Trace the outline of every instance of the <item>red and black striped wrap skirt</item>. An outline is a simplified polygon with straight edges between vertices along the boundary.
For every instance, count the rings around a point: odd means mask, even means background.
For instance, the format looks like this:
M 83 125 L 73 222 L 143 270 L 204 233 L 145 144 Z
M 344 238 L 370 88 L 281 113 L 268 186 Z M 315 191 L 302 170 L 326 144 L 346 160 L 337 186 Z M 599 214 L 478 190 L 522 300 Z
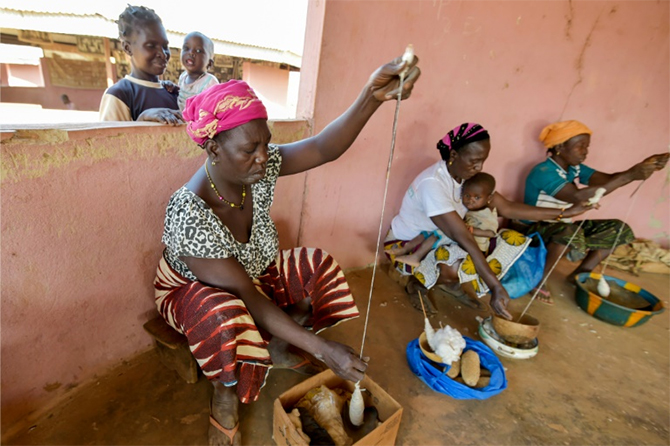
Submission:
M 187 337 L 190 349 L 206 377 L 229 386 L 236 385 L 240 402 L 247 403 L 257 400 L 272 363 L 267 347 L 271 336 L 264 330 L 257 328 L 243 301 L 227 291 L 184 278 L 161 257 L 154 283 L 157 308 L 170 326 Z M 346 320 L 358 317 L 359 313 L 341 269 L 335 260 L 328 254 L 320 249 L 306 248 L 280 251 L 276 259 L 263 274 L 253 281 L 258 291 L 281 308 L 294 304 L 306 298 L 311 298 L 313 313 L 313 329 L 316 333 Z

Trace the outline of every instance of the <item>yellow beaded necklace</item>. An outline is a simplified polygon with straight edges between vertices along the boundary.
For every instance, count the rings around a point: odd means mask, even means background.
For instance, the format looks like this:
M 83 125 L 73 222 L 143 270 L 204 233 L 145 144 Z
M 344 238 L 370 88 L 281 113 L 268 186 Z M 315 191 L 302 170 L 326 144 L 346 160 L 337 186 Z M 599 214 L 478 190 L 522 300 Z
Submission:
M 242 186 L 242 199 L 240 204 L 238 205 L 229 201 L 222 197 L 215 185 L 212 179 L 208 170 L 207 163 L 205 163 L 205 167 L 207 176 L 211 187 L 220 200 L 224 202 L 234 208 L 238 208 L 243 211 L 243 206 L 245 201 L 246 195 L 246 188 L 244 184 Z

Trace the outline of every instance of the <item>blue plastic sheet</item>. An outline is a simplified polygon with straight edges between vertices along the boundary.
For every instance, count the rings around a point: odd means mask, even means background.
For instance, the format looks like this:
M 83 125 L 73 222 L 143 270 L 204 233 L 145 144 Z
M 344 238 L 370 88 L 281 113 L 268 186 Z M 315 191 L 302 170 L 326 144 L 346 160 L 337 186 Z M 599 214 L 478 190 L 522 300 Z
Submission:
M 510 268 L 505 276 L 502 278 L 501 283 L 512 299 L 518 298 L 528 293 L 539 284 L 542 278 L 546 261 L 546 248 L 539 234 L 536 232 L 529 235 L 533 240 L 521 256 Z
M 420 348 L 418 338 L 408 344 L 406 351 L 408 363 L 411 370 L 416 375 L 433 390 L 450 396 L 456 399 L 477 399 L 481 400 L 489 398 L 503 391 L 507 386 L 507 381 L 502 363 L 489 347 L 478 341 L 465 337 L 466 345 L 464 351 L 473 350 L 479 354 L 481 366 L 490 371 L 491 375 L 489 385 L 482 388 L 473 388 L 455 381 L 447 376 L 444 370 L 445 365 L 436 363 L 425 357 Z

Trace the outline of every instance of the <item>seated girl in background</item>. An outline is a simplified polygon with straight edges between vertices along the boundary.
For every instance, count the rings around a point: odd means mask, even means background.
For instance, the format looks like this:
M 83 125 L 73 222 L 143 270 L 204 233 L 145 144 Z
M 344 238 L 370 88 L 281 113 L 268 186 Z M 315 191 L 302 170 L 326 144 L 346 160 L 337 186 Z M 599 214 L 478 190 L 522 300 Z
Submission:
M 196 31 L 188 34 L 184 39 L 181 54 L 181 61 L 185 70 L 180 75 L 178 83 L 179 88 L 178 95 L 178 101 L 179 109 L 183 111 L 187 99 L 200 93 L 210 87 L 219 83 L 218 79 L 207 71 L 213 64 L 214 49 L 213 42 L 206 36 L 201 33 Z
M 177 100 L 177 92 L 170 92 L 161 85 L 159 78 L 166 70 L 170 55 L 167 36 L 160 17 L 151 9 L 142 6 L 138 7 L 129 5 L 119 17 L 118 23 L 119 35 L 124 50 L 131 58 L 131 73 L 106 90 L 100 103 L 100 121 L 152 121 L 175 125 L 183 123 Z
M 466 225 L 483 253 L 488 254 L 490 239 L 496 237 L 498 228 L 498 215 L 496 209 L 490 206 L 495 190 L 495 179 L 489 174 L 480 172 L 463 183 L 462 192 L 462 198 L 463 204 L 468 210 L 464 218 Z M 390 249 L 389 253 L 397 256 L 395 260 L 413 266 L 418 266 L 423 258 L 433 249 L 439 246 L 439 241 L 443 239 L 444 235 L 439 229 L 431 232 L 425 231 L 401 247 Z

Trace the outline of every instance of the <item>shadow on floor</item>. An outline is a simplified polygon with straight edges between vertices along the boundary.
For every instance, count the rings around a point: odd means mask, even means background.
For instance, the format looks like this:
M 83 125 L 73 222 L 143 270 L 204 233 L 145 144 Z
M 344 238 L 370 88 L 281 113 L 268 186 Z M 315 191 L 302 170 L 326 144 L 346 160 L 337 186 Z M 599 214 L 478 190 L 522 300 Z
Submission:
M 535 301 L 528 312 L 541 321 L 539 354 L 530 360 L 501 359 L 507 371 L 508 389 L 486 401 L 459 401 L 432 391 L 410 372 L 405 359 L 405 346 L 423 330 L 423 315 L 411 307 L 402 288 L 385 274 L 377 274 L 365 352 L 371 359 L 368 374 L 405 408 L 396 444 L 552 445 L 559 444 L 669 444 L 669 395 L 670 359 L 669 312 L 656 316 L 643 326 L 629 329 L 612 326 L 591 317 L 577 307 L 574 301 L 574 287 L 564 277 L 574 266 L 563 260 L 549 284 L 557 303 L 552 307 Z M 153 350 L 124 363 L 102 378 L 73 392 L 70 398 L 5 444 L 57 445 L 207 445 L 208 407 L 211 385 L 203 378 L 196 384 L 186 384 L 172 371 L 164 369 Z M 272 370 L 258 402 L 241 407 L 243 443 L 258 445 L 272 444 L 272 402 L 282 392 L 305 378 L 286 370 Z M 447 324 L 476 339 L 477 315 L 487 315 L 461 305 L 449 297 L 435 293 L 431 295 L 439 310 L 431 319 L 432 325 Z M 670 289 L 667 276 L 647 274 L 637 278 L 623 272 L 611 272 L 614 276 L 636 283 L 661 298 L 667 308 Z M 324 335 L 360 349 L 364 316 L 330 330 Z M 347 276 L 362 314 L 366 309 L 371 270 L 348 271 Z M 529 295 L 511 302 L 511 308 L 520 310 L 528 303 Z

